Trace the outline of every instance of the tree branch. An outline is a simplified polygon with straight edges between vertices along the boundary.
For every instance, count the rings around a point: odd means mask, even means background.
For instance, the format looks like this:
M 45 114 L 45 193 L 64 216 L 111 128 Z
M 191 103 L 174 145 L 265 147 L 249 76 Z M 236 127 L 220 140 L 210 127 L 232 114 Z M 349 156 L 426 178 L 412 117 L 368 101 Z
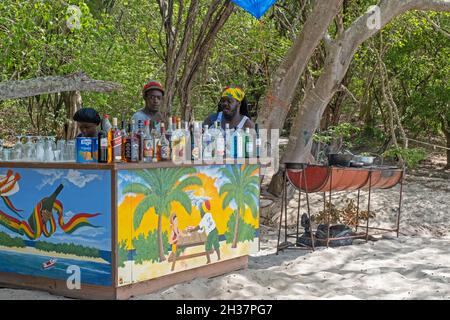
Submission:
M 90 79 L 85 73 L 80 72 L 64 76 L 44 77 L 20 81 L 12 81 L 0 83 L 0 101 L 8 99 L 13 99 L 36 96 L 43 94 L 72 91 L 82 91 L 105 92 L 115 91 L 121 89 L 121 85 L 117 83 Z

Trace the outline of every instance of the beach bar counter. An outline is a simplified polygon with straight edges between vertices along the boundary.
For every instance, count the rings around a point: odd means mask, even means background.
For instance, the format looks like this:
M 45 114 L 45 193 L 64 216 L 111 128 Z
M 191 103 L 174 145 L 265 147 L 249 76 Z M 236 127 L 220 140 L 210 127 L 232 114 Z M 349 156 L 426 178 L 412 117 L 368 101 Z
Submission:
M 153 292 L 174 284 L 200 277 L 210 277 L 247 267 L 248 255 L 259 250 L 259 218 L 260 164 L 175 164 L 171 162 L 99 164 L 12 162 L 0 162 L 0 287 L 36 289 L 70 297 L 88 299 L 127 299 L 132 296 Z

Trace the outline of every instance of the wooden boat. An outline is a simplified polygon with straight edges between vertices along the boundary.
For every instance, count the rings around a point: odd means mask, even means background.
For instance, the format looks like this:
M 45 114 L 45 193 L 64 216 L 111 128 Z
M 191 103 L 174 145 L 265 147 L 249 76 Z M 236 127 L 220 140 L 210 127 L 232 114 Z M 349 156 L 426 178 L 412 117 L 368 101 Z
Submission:
M 44 269 L 48 269 L 52 267 L 56 264 L 57 260 L 58 259 L 51 259 L 43 263 L 42 264 L 42 268 Z

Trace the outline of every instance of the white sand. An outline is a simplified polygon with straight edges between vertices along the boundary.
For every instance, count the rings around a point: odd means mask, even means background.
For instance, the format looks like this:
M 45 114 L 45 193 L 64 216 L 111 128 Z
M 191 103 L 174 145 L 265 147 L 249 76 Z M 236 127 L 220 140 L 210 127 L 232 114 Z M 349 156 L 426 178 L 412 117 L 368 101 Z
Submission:
M 306 251 L 288 250 L 275 255 L 277 232 L 277 228 L 261 227 L 261 251 L 250 258 L 249 268 L 210 279 L 198 279 L 171 287 L 153 294 L 138 296 L 133 299 L 450 299 L 450 181 L 444 179 L 409 177 L 405 181 L 401 226 L 402 235 L 398 238 L 388 235 L 381 240 L 358 243 L 351 246 L 332 248 L 321 248 L 313 253 Z M 372 207 L 377 215 L 373 225 L 386 225 L 395 223 L 395 209 L 398 199 L 398 189 L 377 191 L 372 194 Z M 23 290 L 0 289 L 0 299 L 60 299 L 43 292 Z M 320 204 L 313 202 L 318 209 Z M 296 211 L 292 207 L 291 214 Z

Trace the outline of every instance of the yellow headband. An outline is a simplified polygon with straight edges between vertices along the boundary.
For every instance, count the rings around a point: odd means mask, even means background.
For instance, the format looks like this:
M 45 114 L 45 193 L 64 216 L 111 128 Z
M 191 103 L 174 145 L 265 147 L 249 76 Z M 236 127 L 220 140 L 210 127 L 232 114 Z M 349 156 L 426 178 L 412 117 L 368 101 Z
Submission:
M 222 94 L 222 97 L 231 97 L 235 99 L 240 102 L 244 99 L 245 94 L 242 89 L 241 89 L 237 87 L 226 87 Z

